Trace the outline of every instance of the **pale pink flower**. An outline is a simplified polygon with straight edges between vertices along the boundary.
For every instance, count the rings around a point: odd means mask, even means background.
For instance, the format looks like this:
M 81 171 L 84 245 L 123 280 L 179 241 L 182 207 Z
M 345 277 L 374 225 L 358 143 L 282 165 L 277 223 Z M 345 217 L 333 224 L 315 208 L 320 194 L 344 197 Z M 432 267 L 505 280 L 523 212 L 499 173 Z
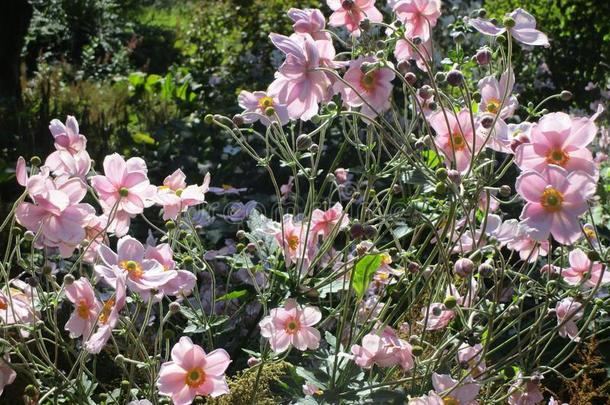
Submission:
M 245 110 L 241 114 L 245 123 L 253 123 L 259 120 L 263 125 L 268 126 L 273 122 L 278 122 L 283 126 L 289 121 L 289 117 L 287 107 L 279 103 L 276 98 L 270 96 L 265 92 L 261 91 L 249 92 L 244 90 L 240 92 L 238 99 L 238 105 Z M 269 116 L 265 113 L 268 108 L 273 108 L 275 112 L 273 115 Z
M 454 403 L 462 405 L 473 405 L 478 403 L 476 400 L 480 389 L 480 385 L 476 383 L 469 377 L 460 383 L 460 381 L 452 378 L 450 375 L 433 373 L 432 376 L 432 381 L 435 391 L 442 397 L 445 404 L 449 404 Z
M 158 261 L 145 258 L 145 248 L 139 241 L 129 236 L 124 236 L 118 240 L 117 247 L 117 253 L 113 252 L 107 245 L 100 245 L 98 252 L 103 264 L 99 264 L 94 267 L 96 274 L 100 276 L 105 282 L 111 286 L 115 284 L 119 274 L 124 274 L 126 278 L 126 284 L 132 290 L 139 293 L 146 299 L 152 290 L 162 290 L 165 285 L 178 275 L 175 270 L 167 270 Z
M 4 325 L 16 325 L 22 337 L 29 337 L 29 331 L 27 327 L 33 325 L 40 317 L 40 313 L 35 309 L 38 299 L 38 297 L 35 289 L 19 280 L 12 280 L 11 285 L 0 292 L 0 319 Z
M 420 397 L 411 398 L 408 403 L 408 405 L 446 405 L 443 399 L 437 393 L 433 391 L 429 391 L 429 393 Z
M 456 243 L 452 250 L 453 253 L 468 253 L 484 245 L 488 236 L 494 234 L 502 222 L 500 216 L 493 214 L 488 214 L 486 220 L 481 222 L 480 227 L 473 232 L 469 229 L 461 229 L 453 235 Z M 463 228 L 467 222 L 465 217 L 456 223 L 456 228 Z
M 596 178 L 599 172 L 593 160 L 593 156 L 587 147 L 593 140 L 597 132 L 597 128 L 592 119 L 586 118 L 572 118 L 567 114 L 560 112 L 547 114 L 541 118 L 538 124 L 531 131 L 529 143 L 518 146 L 515 153 L 516 157 L 515 162 L 523 170 L 531 169 L 541 172 L 545 170 L 551 165 L 561 166 L 569 172 L 581 170 Z
M 381 334 L 373 332 L 364 336 L 362 340 L 362 345 L 353 345 L 350 352 L 353 354 L 355 363 L 359 366 L 366 369 L 370 368 L 375 364 L 381 367 L 391 367 L 399 364 L 405 372 L 413 368 L 414 362 L 411 345 L 398 337 L 392 328 L 386 327 Z
M 313 384 L 309 383 L 306 383 L 302 385 L 303 394 L 307 396 L 321 395 L 323 392 L 319 387 Z
M 393 87 L 391 83 L 395 76 L 394 72 L 390 69 L 385 67 L 371 67 L 370 65 L 375 63 L 379 60 L 372 56 L 358 58 L 350 62 L 349 68 L 345 74 L 344 79 L 348 84 L 337 82 L 337 87 L 341 91 L 345 103 L 351 107 L 361 107 L 361 113 L 369 117 L 373 118 L 390 107 L 390 99 Z M 362 69 L 370 69 L 365 73 Z
M 527 227 L 531 228 L 529 233 L 532 238 L 539 241 L 546 240 L 550 233 L 557 242 L 564 244 L 573 244 L 581 235 L 579 216 L 586 212 L 588 205 L 587 200 L 595 194 L 595 182 L 593 178 L 584 172 L 578 171 L 569 174 L 566 170 L 558 166 L 550 165 L 548 169 L 542 174 L 532 171 L 523 172 L 516 180 L 516 188 L 518 192 L 526 201 L 520 218 Z
M 55 140 L 55 148 L 58 150 L 63 150 L 68 151 L 71 155 L 85 150 L 87 141 L 84 135 L 79 133 L 79 126 L 77 120 L 72 116 L 67 116 L 65 125 L 57 119 L 53 119 L 50 123 L 49 128 Z
M 88 204 L 80 203 L 86 193 L 86 186 L 79 178 L 58 178 L 54 180 L 48 177 L 48 172 L 30 177 L 27 182 L 27 189 L 30 197 L 35 203 L 22 202 L 17 208 L 15 215 L 18 222 L 27 229 L 39 235 L 35 241 L 34 246 L 38 248 L 45 246 L 59 248 L 62 257 L 70 257 L 77 245 L 83 241 L 86 235 L 85 227 L 95 212 L 94 208 Z
M 482 345 L 478 343 L 473 346 L 468 345 L 467 343 L 463 343 L 458 350 L 458 354 L 457 355 L 459 363 L 467 365 L 473 378 L 478 378 L 485 372 L 486 368 L 486 364 L 483 358 L 483 349 Z
M 287 13 L 290 19 L 294 22 L 293 27 L 295 33 L 302 34 L 309 34 L 315 40 L 331 40 L 331 37 L 329 33 L 324 31 L 325 29 L 326 21 L 324 16 L 320 10 L 316 9 L 303 9 L 291 8 Z
M 85 227 L 86 238 L 81 245 L 81 249 L 86 249 L 83 254 L 83 261 L 92 264 L 97 260 L 97 253 L 99 246 L 107 242 L 108 237 L 106 233 L 107 217 L 104 215 L 97 216 L 93 214 Z
M 475 132 L 473 128 L 469 111 L 464 109 L 455 115 L 449 111 L 439 111 L 431 115 L 429 119 L 429 123 L 436 132 L 435 143 L 446 159 L 446 165 L 451 168 L 454 164 L 456 169 L 462 173 L 466 172 L 470 166 L 473 151 L 478 151 L 482 148 L 484 140 L 480 138 L 480 134 Z
M 205 201 L 205 194 L 209 188 L 210 176 L 208 172 L 205 177 L 202 185 L 186 185 L 186 175 L 178 168 L 174 173 L 164 179 L 163 185 L 158 187 L 156 195 L 153 199 L 158 204 L 163 206 L 163 219 L 167 220 L 171 219 L 175 220 L 181 212 L 185 212 L 189 207 L 201 204 Z
M 570 267 L 561 271 L 561 275 L 568 284 L 575 285 L 582 284 L 583 287 L 592 288 L 596 287 L 598 285 L 610 283 L 610 274 L 600 262 L 592 262 L 580 248 L 576 248 L 569 253 L 569 261 Z
M 398 61 L 415 61 L 417 66 L 423 71 L 427 71 L 426 61 L 430 62 L 432 54 L 432 41 L 430 40 L 423 42 L 415 48 L 411 43 L 404 38 L 400 38 L 396 43 L 394 51 L 394 55 Z
M 550 247 L 548 240 L 536 241 L 529 236 L 530 228 L 515 219 L 511 219 L 502 223 L 499 228 L 495 231 L 493 235 L 501 244 L 514 251 L 518 252 L 522 261 L 535 262 L 539 256 L 547 256 Z
M 513 139 L 511 136 L 508 126 L 504 120 L 491 113 L 484 112 L 475 117 L 476 130 L 479 137 L 485 142 L 485 146 L 493 150 L 504 153 L 511 154 L 513 153 Z M 488 121 L 494 123 L 493 127 L 487 128 L 482 124 Z
M 147 177 L 147 168 L 145 162 L 140 158 L 134 157 L 126 160 L 116 153 L 105 157 L 103 164 L 105 175 L 96 175 L 91 178 L 91 184 L 100 197 L 100 204 L 111 222 L 108 230 L 115 233 L 119 237 L 125 235 L 128 231 L 131 219 L 137 215 L 143 213 L 144 208 L 151 206 L 157 189 L 151 185 Z
M 307 264 L 313 252 L 312 246 L 313 236 L 308 236 L 307 231 L 307 226 L 300 222 L 295 222 L 292 215 L 288 214 L 284 216 L 282 225 L 274 233 L 275 239 L 283 250 L 284 255 L 284 259 L 288 265 L 294 264 L 298 262 L 303 261 Z
M 3 358 L 4 359 L 0 359 L 0 395 L 2 395 L 4 388 L 8 385 L 12 384 L 16 378 L 17 374 L 10 366 L 10 356 L 6 353 Z
M 509 405 L 538 405 L 544 398 L 542 393 L 538 387 L 538 383 L 531 380 L 524 380 L 521 372 L 519 372 L 515 380 L 511 385 L 509 391 L 511 394 L 508 399 Z
M 383 17 L 381 13 L 375 6 L 375 0 L 326 0 L 327 4 L 333 12 L 329 18 L 329 25 L 336 27 L 345 26 L 348 31 L 354 36 L 360 36 L 361 32 L 360 27 L 361 22 L 367 19 L 371 22 L 375 23 L 379 23 L 383 21 Z
M 320 235 L 324 238 L 330 236 L 335 229 L 339 230 L 344 229 L 349 225 L 349 219 L 347 213 L 343 213 L 343 206 L 337 201 L 332 207 L 325 211 L 316 208 L 312 213 L 311 220 L 311 233 Z
M 322 64 L 320 53 L 317 43 L 310 35 L 306 34 L 289 37 L 272 33 L 270 37 L 273 44 L 286 55 L 286 59 L 276 74 L 274 82 L 269 86 L 267 94 L 279 103 L 287 107 L 289 118 L 306 121 L 312 118 L 318 111 L 318 104 L 328 99 L 329 93 L 332 83 L 325 72 L 318 70 Z
M 68 299 L 76 308 L 65 325 L 65 330 L 70 331 L 70 338 L 77 338 L 81 336 L 85 339 L 87 339 L 97 321 L 98 315 L 102 309 L 102 304 L 96 299 L 94 291 L 88 279 L 82 277 L 65 287 L 65 292 Z
M 78 177 L 84 181 L 91 168 L 91 160 L 89 154 L 85 150 L 72 154 L 65 150 L 59 150 L 50 154 L 45 161 L 45 165 L 52 171 L 55 176 L 59 176 Z
M 511 117 L 514 113 L 518 106 L 517 98 L 512 93 L 515 80 L 513 70 L 509 69 L 502 74 L 499 81 L 493 76 L 489 76 L 485 77 L 478 82 L 478 86 L 481 97 L 481 101 L 479 104 L 479 112 L 484 112 L 499 116 L 499 118 L 505 119 Z
M 314 350 L 319 347 L 320 337 L 319 331 L 313 327 L 320 321 L 322 316 L 320 310 L 316 307 L 310 306 L 300 307 L 295 300 L 289 299 L 285 302 L 284 307 L 275 308 L 271 310 L 269 315 L 262 319 L 259 324 L 262 336 L 268 339 L 272 350 L 277 353 L 283 352 L 292 346 L 301 351 L 310 350 Z
M 338 184 L 342 184 L 346 182 L 349 171 L 349 169 L 341 168 L 337 168 L 334 172 L 335 177 L 336 181 Z
M 155 260 L 161 264 L 165 271 L 174 270 L 176 271 L 176 276 L 164 284 L 161 288 L 164 294 L 175 296 L 188 296 L 194 289 L 198 278 L 192 273 L 186 270 L 181 270 L 175 269 L 175 262 L 173 259 L 173 252 L 170 245 L 166 243 L 155 246 L 149 246 L 146 248 L 145 257 L 146 259 Z
M 428 41 L 431 37 L 431 28 L 435 27 L 441 14 L 441 0 L 402 0 L 394 5 L 393 9 L 400 21 L 404 24 L 406 35 L 410 38 L 418 37 L 423 41 Z
M 111 298 L 104 302 L 97 318 L 97 327 L 95 331 L 87 340 L 85 344 L 85 348 L 89 353 L 96 354 L 100 352 L 112 335 L 112 331 L 118 322 L 120 312 L 124 306 L 126 301 L 126 275 L 117 268 L 114 287 L 115 293 Z
M 26 164 L 25 159 L 21 156 L 20 156 L 17 161 L 15 172 L 17 183 L 24 187 L 27 187 L 28 177 L 27 167 Z
M 576 322 L 582 318 L 584 313 L 583 305 L 570 297 L 567 297 L 556 303 L 555 311 L 559 328 L 559 335 L 562 337 L 566 337 L 578 343 L 581 339 L 578 336 L 578 327 Z
M 229 392 L 225 376 L 226 370 L 231 362 L 229 355 L 224 349 L 217 349 L 206 354 L 202 347 L 194 344 L 190 338 L 183 336 L 173 347 L 171 353 L 171 361 L 166 362 L 161 365 L 157 386 L 159 394 L 170 397 L 175 405 L 189 405 L 197 395 L 208 396 L 214 398 Z
M 443 329 L 452 321 L 455 316 L 455 311 L 446 309 L 442 303 L 432 303 L 427 307 L 422 309 L 422 315 L 423 319 L 419 323 L 423 325 L 426 330 L 438 330 Z
M 546 35 L 540 31 L 536 29 L 536 21 L 534 17 L 525 10 L 519 8 L 506 16 L 514 19 L 515 23 L 514 27 L 508 29 L 513 38 L 519 42 L 527 45 L 548 47 L 549 43 Z M 469 22 L 473 27 L 483 34 L 493 36 L 498 36 L 506 32 L 507 27 L 498 27 L 489 20 L 480 18 L 470 19 Z

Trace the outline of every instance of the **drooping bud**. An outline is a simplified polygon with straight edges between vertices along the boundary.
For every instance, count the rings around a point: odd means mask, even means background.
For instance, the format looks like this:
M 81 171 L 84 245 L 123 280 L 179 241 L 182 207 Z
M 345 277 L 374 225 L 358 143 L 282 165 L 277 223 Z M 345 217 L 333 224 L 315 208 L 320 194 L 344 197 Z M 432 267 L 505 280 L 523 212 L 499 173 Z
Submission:
M 474 265 L 473 261 L 467 258 L 460 258 L 462 259 L 458 259 L 454 265 L 454 272 L 459 276 L 463 278 L 464 278 L 471 274 L 474 270 Z

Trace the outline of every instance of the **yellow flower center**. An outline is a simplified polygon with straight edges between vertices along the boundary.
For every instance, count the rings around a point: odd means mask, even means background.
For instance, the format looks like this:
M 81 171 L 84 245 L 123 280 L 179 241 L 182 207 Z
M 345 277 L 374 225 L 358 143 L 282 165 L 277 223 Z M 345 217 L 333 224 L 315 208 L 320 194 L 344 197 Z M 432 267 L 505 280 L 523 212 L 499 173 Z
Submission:
M 285 332 L 291 335 L 296 333 L 300 328 L 300 322 L 295 318 L 291 318 L 285 325 Z
M 272 107 L 274 106 L 274 102 L 272 98 L 267 96 L 260 98 L 258 102 L 259 107 L 263 110 L 265 110 L 270 107 Z
M 85 300 L 80 300 L 78 303 L 76 310 L 79 316 L 84 319 L 89 319 L 90 317 L 90 308 L 88 304 Z
M 382 256 L 382 264 L 387 265 L 391 264 L 392 263 L 392 259 L 390 255 L 387 253 L 382 253 L 381 258 Z
M 585 227 L 584 230 L 584 232 L 586 236 L 589 240 L 596 240 L 597 238 L 597 236 L 594 229 L 589 227 Z
M 560 149 L 552 149 L 547 155 L 546 159 L 547 163 L 562 166 L 562 167 L 566 165 L 570 158 L 568 154 L 564 151 Z
M 296 235 L 292 235 L 288 237 L 287 240 L 288 245 L 291 250 L 296 250 L 299 244 L 299 237 Z
M 374 89 L 375 85 L 375 72 L 370 72 L 362 76 L 361 81 L 361 86 L 368 91 L 370 91 Z
M 221 188 L 222 187 L 225 190 L 230 190 L 234 188 L 230 185 L 226 184 L 222 184 Z
M 556 212 L 560 210 L 563 202 L 564 198 L 563 194 L 557 190 L 551 187 L 549 187 L 544 190 L 540 202 L 547 212 Z
M 466 142 L 462 134 L 460 133 L 455 133 L 451 135 L 451 139 L 453 147 L 454 150 L 459 151 L 463 150 L 466 146 Z M 448 146 L 451 146 L 451 142 L 450 145 Z
M 99 317 L 99 323 L 103 325 L 104 324 L 105 324 L 109 321 L 109 317 L 113 308 L 115 304 L 115 299 L 111 299 L 107 301 L 104 304 Z
M 443 404 L 446 405 L 461 405 L 459 400 L 451 396 L 446 396 L 444 397 L 443 398 Z
M 204 383 L 206 378 L 206 374 L 201 367 L 200 367 L 189 370 L 186 375 L 185 382 L 189 387 L 194 388 L 198 387 Z
M 486 107 L 486 111 L 493 114 L 497 114 L 498 111 L 501 104 L 500 100 L 496 99 L 490 99 L 487 103 Z
M 119 262 L 119 267 L 128 272 L 130 277 L 137 279 L 141 278 L 144 272 L 140 263 L 137 262 L 132 260 L 127 260 Z

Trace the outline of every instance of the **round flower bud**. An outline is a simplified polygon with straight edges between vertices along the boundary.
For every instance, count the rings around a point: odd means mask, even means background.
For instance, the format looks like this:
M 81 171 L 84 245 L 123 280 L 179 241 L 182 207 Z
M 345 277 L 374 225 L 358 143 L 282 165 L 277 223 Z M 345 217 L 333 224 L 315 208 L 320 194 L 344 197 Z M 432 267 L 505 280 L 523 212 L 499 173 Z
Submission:
M 494 122 L 494 117 L 490 115 L 485 115 L 481 120 L 480 122 L 482 127 L 486 129 L 490 129 L 492 126 Z
M 256 358 L 252 356 L 250 356 L 247 361 L 247 364 L 250 368 L 255 366 L 260 363 L 260 359 Z
M 459 276 L 464 278 L 471 274 L 474 270 L 474 265 L 473 261 L 467 258 L 460 258 L 462 259 L 458 259 L 454 265 L 454 272 Z
M 442 167 L 438 169 L 437 169 L 435 174 L 438 179 L 442 181 L 446 180 L 448 177 L 447 169 Z
M 433 95 L 433 90 L 430 86 L 426 85 L 425 85 L 418 89 L 418 94 L 422 99 L 426 100 L 432 97 Z
M 487 14 L 487 13 L 486 9 L 482 8 L 480 8 L 477 12 L 477 16 L 480 18 L 485 18 Z
M 355 239 L 360 238 L 364 235 L 364 227 L 359 223 L 354 223 L 350 228 L 350 232 L 351 236 Z
M 448 84 L 455 87 L 462 85 L 464 78 L 462 73 L 458 70 L 455 70 L 455 69 L 448 72 L 446 77 L 447 79 Z
M 329 101 L 326 106 L 327 110 L 331 111 L 335 111 L 337 108 L 337 104 L 333 101 Z
M 247 251 L 251 253 L 255 252 L 257 248 L 257 245 L 255 243 L 251 242 L 246 245 L 246 247 Z
M 302 134 L 297 137 L 296 142 L 296 146 L 298 150 L 303 151 L 304 151 L 308 149 L 312 146 L 312 140 L 310 136 L 306 134 Z
M 310 119 L 313 124 L 319 124 L 321 122 L 322 118 L 317 114 L 316 114 Z
M 53 270 L 51 266 L 47 265 L 46 265 L 42 267 L 42 274 L 46 277 L 50 276 L 51 275 Z
M 241 243 L 239 243 L 236 245 L 236 249 L 238 252 L 242 252 L 245 248 L 246 247 L 245 244 Z
M 123 380 L 122 382 L 121 380 L 120 386 L 121 390 L 126 391 L 130 390 L 131 384 L 128 380 Z
M 404 76 L 407 83 L 412 86 L 416 84 L 417 78 L 416 74 L 412 72 L 406 72 Z
M 364 19 L 360 24 L 360 26 L 361 30 L 366 31 L 368 31 L 371 27 L 371 25 L 370 20 L 366 19 Z
M 316 144 L 314 143 L 308 148 L 309 152 L 310 152 L 314 154 L 318 152 L 319 150 L 319 146 Z
M 393 194 L 397 195 L 401 194 L 403 190 L 401 185 L 397 184 L 395 184 L 392 186 L 392 190 Z
M 204 118 L 204 123 L 205 123 L 209 125 L 213 124 L 214 120 L 214 118 L 212 114 L 206 114 Z
M 163 338 L 166 340 L 172 340 L 175 336 L 175 334 L 173 330 L 169 329 L 165 329 L 163 332 Z
M 443 182 L 438 182 L 435 187 L 435 193 L 441 196 L 445 195 L 447 191 L 447 187 L 445 183 Z
M 460 44 L 464 42 L 466 38 L 463 32 L 456 32 L 451 34 L 455 43 Z
M 72 285 L 74 283 L 75 279 L 71 274 L 67 274 L 64 278 L 63 280 L 65 285 L 68 286 Z
M 38 156 L 33 156 L 30 160 L 30 164 L 35 167 L 36 167 L 40 166 L 42 162 L 41 163 L 41 158 Z
M 492 56 L 492 55 L 491 51 L 487 48 L 482 48 L 477 51 L 477 52 L 475 56 L 475 59 L 478 65 L 482 66 L 486 66 L 487 65 L 491 62 Z
M 593 250 L 587 253 L 587 257 L 592 261 L 600 261 L 601 259 L 601 258 L 598 252 Z
M 365 225 L 363 228 L 364 236 L 369 239 L 371 239 L 375 237 L 377 233 L 377 231 L 375 227 L 371 225 Z
M 179 302 L 174 301 L 169 304 L 169 312 L 173 314 L 175 314 L 179 312 L 181 307 Z
M 174 221 L 172 220 L 168 220 L 165 224 L 166 229 L 171 230 L 175 229 L 176 227 L 176 225 Z
M 421 268 L 421 267 L 417 262 L 411 261 L 407 264 L 407 269 L 409 272 L 413 274 L 419 272 Z
M 272 107 L 270 106 L 265 109 L 265 115 L 269 117 L 273 116 L 275 113 L 275 109 Z
M 486 278 L 490 277 L 493 275 L 494 269 L 492 265 L 486 262 L 481 264 L 480 264 L 478 268 L 478 273 L 479 273 L 481 277 Z
M 423 353 L 423 348 L 420 346 L 414 345 L 416 346 L 412 346 L 412 354 L 416 357 L 418 357 L 422 355 Z
M 182 260 L 183 264 L 188 266 L 192 265 L 194 261 L 192 257 L 190 256 L 185 256 Z
M 564 90 L 560 93 L 560 96 L 563 101 L 568 101 L 572 99 L 573 95 L 570 91 Z
M 511 17 L 508 16 L 503 19 L 503 25 L 508 28 L 513 28 L 517 22 Z
M 515 372 L 512 366 L 508 366 L 503 369 L 504 376 L 505 375 L 508 379 L 512 379 L 515 375 Z
M 24 233 L 23 237 L 26 241 L 30 242 L 34 240 L 36 235 L 35 236 L 34 232 L 28 230 Z
M 443 72 L 437 72 L 434 77 L 434 80 L 438 83 L 442 83 L 446 81 L 447 77 L 445 73 Z
M 232 120 L 235 126 L 240 127 L 244 125 L 244 119 L 242 115 L 238 114 L 237 114 L 233 116 Z
M 421 344 L 421 340 L 419 336 L 417 335 L 411 335 L 408 340 L 408 342 L 412 345 L 419 345 Z
M 511 195 L 512 191 L 511 187 L 508 185 L 502 185 L 499 190 L 500 195 L 503 197 L 508 197 Z
M 455 308 L 457 304 L 457 300 L 456 297 L 452 296 L 447 296 L 444 301 L 443 303 L 445 307 L 446 308 L 450 310 L 451 309 Z
M 239 240 L 243 240 L 246 236 L 246 232 L 243 230 L 239 230 L 236 234 L 236 238 Z
M 476 91 L 472 94 L 472 98 L 475 102 L 480 103 L 482 98 L 481 93 L 477 91 Z
M 438 106 L 435 102 L 431 102 L 428 105 L 428 107 L 431 111 L 435 111 L 438 107 Z
M 34 385 L 30 384 L 25 387 L 24 392 L 25 395 L 31 398 L 36 397 L 38 394 L 38 390 Z
M 456 184 L 460 184 L 461 182 L 461 177 L 460 172 L 454 169 L 450 169 L 449 171 L 448 169 L 448 177 L 452 182 Z

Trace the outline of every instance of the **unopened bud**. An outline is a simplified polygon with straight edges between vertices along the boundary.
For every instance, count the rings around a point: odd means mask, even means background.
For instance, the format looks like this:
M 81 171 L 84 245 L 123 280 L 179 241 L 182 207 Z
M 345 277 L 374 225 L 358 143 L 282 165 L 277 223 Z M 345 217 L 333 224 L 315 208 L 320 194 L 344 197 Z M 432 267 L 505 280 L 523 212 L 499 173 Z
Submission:
M 242 115 L 238 114 L 237 114 L 235 115 L 234 115 L 232 120 L 235 125 L 235 126 L 240 127 L 243 125 L 244 125 L 244 119 Z
M 72 285 L 74 283 L 75 279 L 71 274 L 67 274 L 64 278 L 63 280 L 65 285 L 68 286 Z
M 356 239 L 361 238 L 364 234 L 364 230 L 363 226 L 359 223 L 354 223 L 350 228 L 350 233 L 352 237 L 352 238 Z
M 412 346 L 412 354 L 416 357 L 418 357 L 422 355 L 423 353 L 423 348 L 420 346 L 414 345 L 416 346 Z
M 36 235 L 35 236 L 34 232 L 28 230 L 24 233 L 23 237 L 26 241 L 30 242 L 34 240 Z
M 461 182 L 461 177 L 460 172 L 454 169 L 450 169 L 449 171 L 448 169 L 448 177 L 454 184 L 458 184 L 458 186 Z
M 404 76 L 407 83 L 412 86 L 416 84 L 417 78 L 416 74 L 412 72 L 406 72 Z
M 169 312 L 173 314 L 175 314 L 179 312 L 181 307 L 180 304 L 180 303 L 174 301 L 169 304 Z
M 457 301 L 456 297 L 452 296 L 447 296 L 444 301 L 443 303 L 445 307 L 446 308 L 450 310 L 456 307 L 457 303 Z
M 464 78 L 462 73 L 458 70 L 455 70 L 455 69 L 448 72 L 446 77 L 447 81 L 448 84 L 455 87 L 462 85 Z
M 30 384 L 26 386 L 24 390 L 24 394 L 28 397 L 33 398 L 37 396 L 38 394 L 38 390 L 35 385 Z
M 508 16 L 503 19 L 503 25 L 508 28 L 512 28 L 515 27 L 516 21 L 511 17 Z
M 471 274 L 474 270 L 474 265 L 473 261 L 467 258 L 460 258 L 462 259 L 458 259 L 454 265 L 454 272 L 459 276 L 463 278 L 464 278 Z
M 437 169 L 435 174 L 437 178 L 442 181 L 446 180 L 448 176 L 447 169 L 440 167 L 442 168 Z
M 572 99 L 573 95 L 570 91 L 564 90 L 560 93 L 560 96 L 563 101 L 568 101 Z
M 171 230 L 175 229 L 176 227 L 176 225 L 174 221 L 172 220 L 168 220 L 165 224 L 166 229 Z
M 445 195 L 447 191 L 447 187 L 445 183 L 443 182 L 438 182 L 435 187 L 435 193 L 440 196 L 441 196 Z
M 243 230 L 239 230 L 236 234 L 236 238 L 239 240 L 241 240 L 245 239 L 246 235 L 246 232 Z
M 421 98 L 425 100 L 431 98 L 433 95 L 433 90 L 430 86 L 426 85 L 425 85 L 418 89 L 418 94 Z
M 487 65 L 491 62 L 492 56 L 492 55 L 491 51 L 487 48 L 483 48 L 478 50 L 475 56 L 475 59 L 478 65 L 482 66 L 486 66 Z
M 313 142 L 310 136 L 306 134 L 302 134 L 297 137 L 296 142 L 296 148 L 301 151 L 304 151 L 311 147 Z
M 42 162 L 41 163 L 41 158 L 37 156 L 33 156 L 30 160 L 30 164 L 35 167 L 36 167 L 40 166 Z
M 499 190 L 500 195 L 503 197 L 508 197 L 511 195 L 512 191 L 511 187 L 508 185 L 502 185 Z
M 212 114 L 206 114 L 204 118 L 204 123 L 205 123 L 209 125 L 213 124 L 214 120 L 214 118 Z

